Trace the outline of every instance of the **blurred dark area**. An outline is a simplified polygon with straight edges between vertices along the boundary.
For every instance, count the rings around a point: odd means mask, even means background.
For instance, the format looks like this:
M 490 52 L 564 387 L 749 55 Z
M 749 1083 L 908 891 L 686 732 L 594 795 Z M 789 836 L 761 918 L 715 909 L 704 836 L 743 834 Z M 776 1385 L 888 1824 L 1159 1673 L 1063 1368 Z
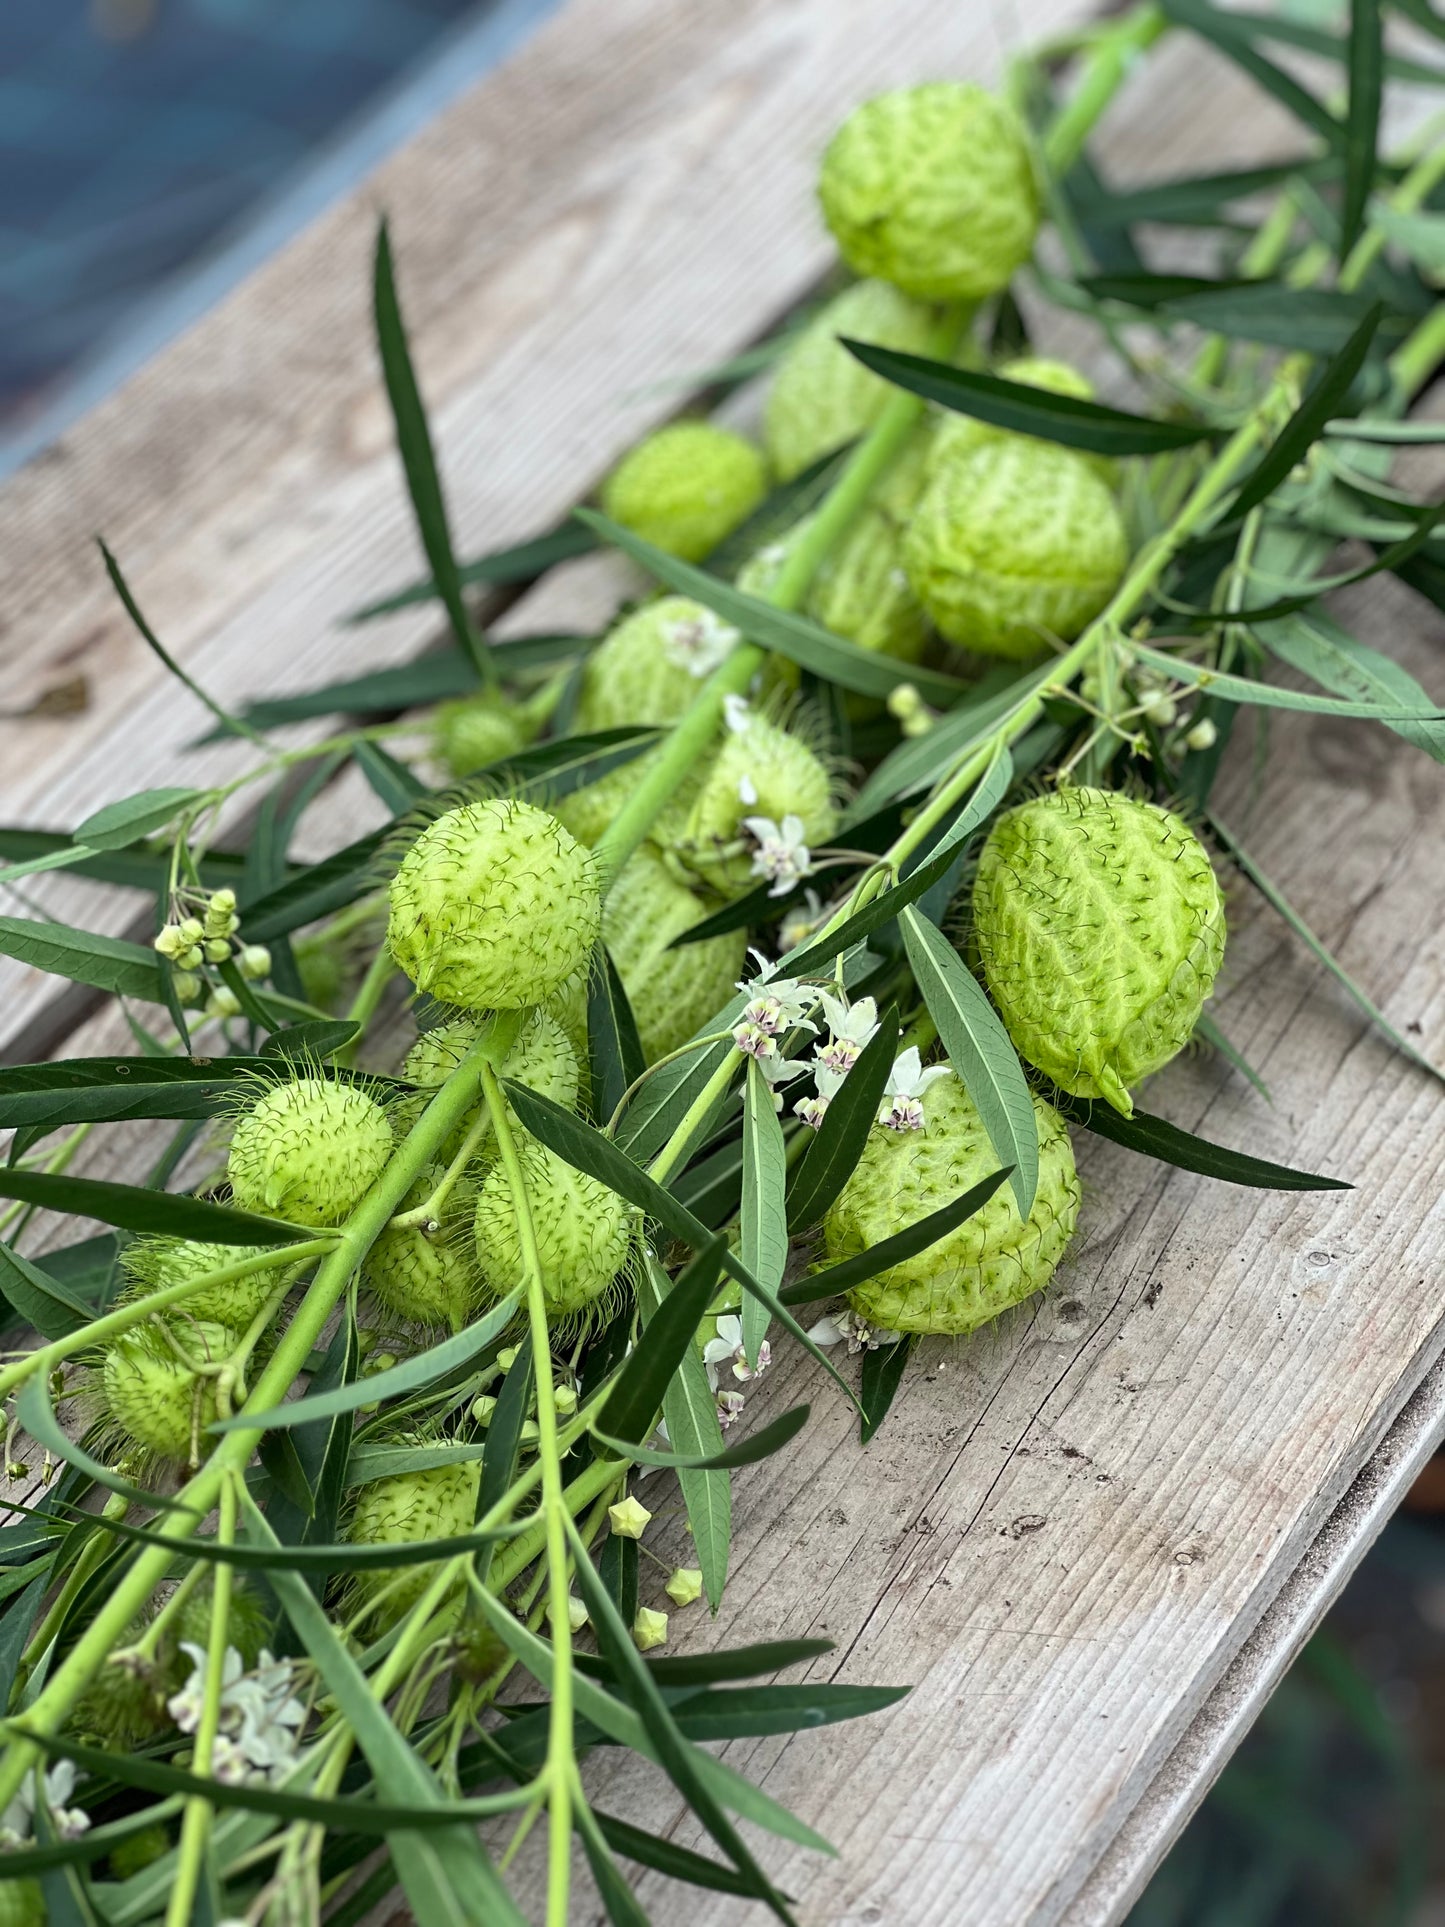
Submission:
M 1445 1927 L 1445 1460 L 1436 1458 L 1405 1509 L 1392 1521 L 1284 1681 L 1127 1921 L 1129 1927 Z

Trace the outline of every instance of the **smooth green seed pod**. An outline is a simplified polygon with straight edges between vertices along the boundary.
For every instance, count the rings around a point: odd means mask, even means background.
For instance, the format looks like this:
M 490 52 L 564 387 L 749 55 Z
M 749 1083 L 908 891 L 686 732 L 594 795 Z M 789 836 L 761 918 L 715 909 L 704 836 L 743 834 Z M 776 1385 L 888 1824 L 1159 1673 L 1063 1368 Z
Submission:
M 810 849 L 827 843 L 838 822 L 830 773 L 818 754 L 801 738 L 753 711 L 742 730 L 730 731 L 703 781 L 673 852 L 686 870 L 722 897 L 744 894 L 755 882 L 750 854 L 736 846 L 746 841 L 745 819 L 758 816 L 780 824 L 788 814 L 802 819 L 805 842 Z
M 338 1225 L 349 1216 L 385 1168 L 394 1147 L 392 1127 L 382 1107 L 357 1087 L 322 1078 L 306 1078 L 274 1086 L 237 1122 L 228 1157 L 227 1171 L 234 1202 L 241 1209 L 275 1216 L 317 1229 Z
M 1063 1120 L 1043 1099 L 1034 1099 L 1041 1162 L 1035 1204 L 1025 1221 L 1009 1186 L 1001 1186 L 983 1208 L 940 1241 L 848 1293 L 848 1305 L 868 1321 L 892 1331 L 929 1334 L 967 1334 L 1039 1290 L 1048 1282 L 1075 1231 L 1080 1195 L 1071 1143 Z M 822 1235 L 829 1265 L 863 1254 L 900 1230 L 939 1209 L 996 1169 L 998 1162 L 978 1113 L 959 1079 L 947 1077 L 930 1086 L 924 1097 L 925 1130 L 897 1132 L 878 1126 L 871 1131 L 858 1164 L 825 1218 Z
M 1113 495 L 1087 463 L 1070 450 L 1026 437 L 990 441 L 937 468 L 924 492 L 904 543 L 904 560 L 912 587 L 940 632 L 950 640 L 980 654 L 1024 661 L 1041 655 L 1052 640 L 1070 642 L 1104 608 L 1123 574 L 1128 555 L 1125 528 Z
M 646 726 L 664 727 L 680 719 L 696 698 L 703 680 L 726 659 L 741 638 L 739 632 L 696 601 L 680 596 L 665 596 L 643 605 L 618 622 L 587 660 L 576 720 L 579 731 Z
M 601 507 L 608 516 L 669 553 L 689 561 L 700 561 L 760 504 L 767 490 L 767 469 L 761 453 L 745 437 L 706 421 L 681 421 L 662 428 L 630 450 L 604 484 Z
M 1063 361 L 1052 357 L 1022 356 L 998 365 L 997 375 L 1016 383 L 1077 400 L 1092 401 L 1097 397 L 1094 384 L 1083 372 Z M 952 411 L 941 412 L 933 428 L 927 464 L 929 474 L 985 443 L 1010 438 L 1013 432 Z M 1118 463 L 1111 458 L 1083 451 L 1076 451 L 1112 489 L 1118 481 Z
M 565 1109 L 574 1108 L 580 1092 L 580 1069 L 576 1051 L 558 1018 L 540 1007 L 527 1013 L 498 1073 L 502 1079 L 520 1082 Z M 458 1016 L 423 1032 L 404 1059 L 403 1076 L 419 1088 L 419 1095 L 405 1100 L 398 1110 L 399 1123 L 409 1129 L 427 1099 L 457 1069 L 482 1034 L 478 1020 Z M 439 1153 L 446 1160 L 458 1153 L 463 1139 L 484 1116 L 486 1108 L 478 1076 L 475 1099 Z M 490 1154 L 493 1136 L 489 1128 L 477 1144 L 478 1158 Z
M 464 1536 L 473 1530 L 481 1467 L 472 1461 L 371 1481 L 360 1487 L 348 1528 L 348 1541 L 361 1546 L 402 1546 Z M 430 1561 L 402 1567 L 369 1569 L 352 1574 L 352 1585 L 363 1600 L 371 1598 L 398 1581 L 378 1612 L 382 1625 L 390 1627 L 405 1615 L 436 1577 L 440 1562 Z
M 884 280 L 864 280 L 840 293 L 811 320 L 781 358 L 766 402 L 764 435 L 768 456 L 780 480 L 787 481 L 816 461 L 866 433 L 896 390 L 842 346 L 841 337 L 905 352 L 925 355 L 932 344 L 936 310 L 909 298 Z
M 496 695 L 484 694 L 440 705 L 435 713 L 435 740 L 438 755 L 453 776 L 460 778 L 515 754 L 529 743 L 534 732 L 513 705 Z
M 458 1332 L 468 1323 L 478 1300 L 478 1280 L 472 1228 L 476 1191 L 475 1180 L 464 1175 L 451 1189 L 434 1231 L 418 1226 L 387 1226 L 374 1242 L 362 1264 L 362 1280 L 387 1311 L 420 1325 Z M 401 1210 L 407 1211 L 424 1203 L 443 1175 L 443 1167 L 432 1167 L 423 1172 L 406 1196 Z
M 1001 290 L 1031 253 L 1040 219 L 1039 186 L 1025 130 L 1011 107 L 974 84 L 936 81 L 882 94 L 864 103 L 840 126 L 824 155 L 818 189 L 824 217 L 846 261 L 859 274 L 876 276 L 925 301 L 980 300 Z
M 1225 901 L 1208 854 L 1187 824 L 1173 812 L 1105 790 L 1080 786 L 1033 799 L 999 818 L 984 845 L 972 898 L 975 933 L 987 986 L 1014 1043 L 1024 1057 L 1063 1089 L 1082 1098 L 1103 1098 L 1127 1117 L 1132 1111 L 1131 1088 L 1170 1059 L 1188 1042 L 1220 968 L 1225 940 Z
M 623 982 L 637 1025 L 645 1059 L 650 1063 L 685 1043 L 728 1003 L 746 962 L 746 931 L 739 930 L 670 949 L 672 942 L 708 914 L 707 907 L 673 875 L 659 854 L 644 845 L 624 866 L 610 893 L 604 918 L 604 939 Z
M 198 1464 L 197 1448 L 205 1443 L 205 1429 L 217 1415 L 214 1377 L 201 1375 L 195 1367 L 223 1360 L 235 1346 L 235 1334 L 214 1322 L 175 1318 L 166 1325 L 169 1337 L 154 1325 L 143 1323 L 109 1342 L 101 1369 L 101 1389 L 111 1421 L 126 1441 L 174 1465 Z
M 629 1261 L 634 1244 L 634 1215 L 630 1207 L 597 1180 L 573 1168 L 536 1140 L 521 1138 L 518 1149 L 541 1264 L 543 1289 L 549 1323 L 573 1326 L 610 1292 Z M 525 1269 L 509 1179 L 500 1163 L 488 1175 L 479 1189 L 474 1222 L 478 1258 L 488 1301 L 498 1301 L 524 1283 Z
M 136 1287 L 135 1296 L 166 1289 L 257 1256 L 256 1248 L 160 1236 L 137 1239 L 125 1249 L 121 1260 L 122 1270 Z M 219 1323 L 237 1331 L 245 1331 L 261 1311 L 276 1288 L 281 1267 L 255 1271 L 231 1282 L 205 1287 L 180 1301 L 177 1308 L 188 1316 Z
M 417 986 L 438 1000 L 470 1010 L 513 1009 L 539 1003 L 586 963 L 600 928 L 601 896 L 594 860 L 553 815 L 528 803 L 498 798 L 459 806 L 434 821 L 408 850 L 391 885 L 388 943 L 395 960 Z

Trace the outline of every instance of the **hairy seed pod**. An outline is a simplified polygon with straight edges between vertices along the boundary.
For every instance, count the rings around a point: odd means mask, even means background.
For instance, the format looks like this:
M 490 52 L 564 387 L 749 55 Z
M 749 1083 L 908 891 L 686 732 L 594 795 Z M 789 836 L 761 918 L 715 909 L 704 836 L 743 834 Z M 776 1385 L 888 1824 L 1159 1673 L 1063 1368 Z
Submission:
M 605 514 L 669 553 L 689 561 L 700 561 L 757 507 L 767 491 L 767 471 L 762 455 L 745 437 L 706 421 L 680 421 L 662 428 L 635 446 L 610 475 L 601 494 Z
M 643 605 L 618 622 L 587 660 L 576 720 L 579 731 L 648 726 L 666 727 L 680 718 L 697 696 L 702 681 L 725 660 L 741 639 L 738 632 L 701 604 L 682 596 L 665 596 Z
M 824 155 L 818 189 L 824 217 L 849 265 L 860 274 L 876 276 L 925 301 L 980 300 L 1001 290 L 1031 252 L 1040 219 L 1039 188 L 1026 134 L 1016 114 L 1005 102 L 969 83 L 936 82 L 880 94 L 857 108 L 839 128 Z
M 475 1179 L 465 1175 L 452 1188 L 434 1226 L 387 1226 L 374 1242 L 362 1264 L 362 1280 L 387 1311 L 416 1324 L 459 1332 L 468 1323 L 477 1303 L 478 1281 L 472 1226 L 476 1192 Z M 424 1203 L 443 1176 L 443 1166 L 425 1169 L 408 1193 L 401 1208 L 405 1212 Z
M 1127 564 L 1126 533 L 1114 496 L 1087 463 L 1072 451 L 1031 438 L 1009 437 L 990 441 L 937 468 L 922 496 L 904 544 L 904 560 L 912 587 L 943 636 L 979 654 L 1024 661 L 1042 654 L 1052 640 L 1072 641 L 1106 605 Z
M 391 885 L 388 942 L 393 958 L 419 988 L 438 1000 L 470 1010 L 513 1009 L 539 1003 L 586 962 L 600 928 L 601 896 L 594 860 L 553 815 L 526 802 L 497 798 L 459 806 L 435 820 L 408 850 Z
M 371 1481 L 360 1487 L 347 1532 L 348 1541 L 362 1547 L 401 1546 L 464 1536 L 473 1530 L 481 1470 L 477 1462 L 463 1462 Z M 366 1569 L 353 1574 L 351 1584 L 364 1601 L 396 1583 L 378 1612 L 384 1626 L 395 1624 L 418 1600 L 437 1575 L 440 1562 L 430 1561 L 402 1567 Z
M 1035 1205 L 1025 1221 L 1008 1184 L 1000 1187 L 984 1207 L 941 1240 L 848 1293 L 848 1305 L 869 1322 L 899 1332 L 946 1334 L 969 1333 L 1046 1285 L 1076 1229 L 1080 1190 L 1067 1128 L 1053 1107 L 1035 1098 L 1040 1165 Z M 961 1082 L 952 1076 L 933 1084 L 922 1099 L 926 1127 L 921 1131 L 871 1130 L 860 1160 L 824 1220 L 824 1248 L 829 1265 L 861 1255 L 900 1230 L 938 1210 L 996 1169 L 998 1162 L 978 1113 Z
M 531 739 L 533 732 L 515 706 L 498 696 L 486 693 L 439 705 L 435 713 L 435 738 L 437 753 L 453 776 L 459 778 L 518 753 Z
M 634 1012 L 644 1056 L 649 1063 L 684 1044 L 727 1004 L 746 961 L 746 932 L 741 929 L 670 949 L 672 942 L 708 914 L 705 905 L 673 875 L 659 854 L 645 845 L 632 856 L 615 881 L 604 915 L 603 935 Z
M 662 754 L 661 749 L 647 753 L 613 770 L 599 780 L 560 799 L 554 809 L 559 820 L 577 840 L 589 848 L 594 847 L 628 799 Z M 661 845 L 669 843 L 681 835 L 688 811 L 701 781 L 701 769 L 691 770 L 654 820 L 650 838 Z
M 1038 356 L 1023 356 L 1001 363 L 995 372 L 1004 379 L 1075 400 L 1094 401 L 1096 392 L 1093 382 L 1082 372 L 1060 359 Z M 933 428 L 927 464 L 929 474 L 987 442 L 1008 438 L 1014 433 L 966 415 L 947 411 L 941 413 Z M 1117 463 L 1111 458 L 1082 451 L 1076 451 L 1111 488 L 1115 485 L 1118 474 Z
M 255 1668 L 262 1650 L 271 1644 L 275 1622 L 260 1596 L 236 1574 L 233 1581 L 226 1617 L 225 1643 L 238 1651 L 247 1670 Z M 177 1613 L 170 1639 L 173 1651 L 186 1642 L 208 1649 L 212 1636 L 213 1585 L 202 1581 L 183 1601 Z
M 49 1911 L 39 1879 L 27 1877 L 17 1879 L 11 1878 L 0 1881 L 0 1927 L 45 1927 L 49 1917 Z
M 498 1069 L 500 1079 L 519 1082 L 568 1110 L 576 1105 L 580 1087 L 580 1070 L 576 1051 L 558 1018 L 540 1007 L 526 1014 L 509 1050 Z M 409 1130 L 429 1097 L 456 1070 L 483 1033 L 477 1020 L 466 1015 L 448 1020 L 422 1033 L 404 1059 L 403 1076 L 418 1087 L 418 1094 L 403 1101 L 398 1110 L 398 1122 Z M 439 1153 L 446 1160 L 458 1153 L 463 1139 L 484 1116 L 486 1107 L 478 1076 L 474 1100 Z M 490 1128 L 478 1143 L 477 1156 L 488 1155 L 493 1144 Z
M 255 1247 L 199 1242 L 165 1236 L 138 1238 L 125 1249 L 121 1261 L 122 1269 L 141 1295 L 176 1286 L 259 1255 Z M 177 1309 L 189 1316 L 222 1324 L 236 1331 L 246 1331 L 276 1288 L 281 1266 L 255 1271 L 238 1279 L 200 1289 L 179 1302 Z
M 790 814 L 802 820 L 805 844 L 810 848 L 826 843 L 837 823 L 831 774 L 822 760 L 803 738 L 752 710 L 739 728 L 730 730 L 702 783 L 674 851 L 684 868 L 721 896 L 738 896 L 755 882 L 744 819 L 765 818 L 779 824 Z
M 137 1326 L 109 1342 L 101 1369 L 101 1389 L 110 1418 L 123 1440 L 174 1465 L 198 1464 L 197 1451 L 205 1441 L 205 1429 L 217 1415 L 214 1377 L 202 1375 L 196 1368 L 224 1359 L 235 1346 L 235 1334 L 219 1324 L 176 1317 L 168 1322 L 165 1331 L 150 1323 Z
M 393 1129 L 381 1106 L 355 1086 L 317 1077 L 276 1085 L 238 1120 L 226 1164 L 234 1202 L 243 1210 L 279 1216 L 291 1222 L 317 1228 L 336 1226 L 349 1216 L 384 1169 L 393 1150 Z
M 1132 1112 L 1130 1088 L 1171 1059 L 1188 1041 L 1220 968 L 1225 939 L 1225 902 L 1208 853 L 1186 823 L 1171 811 L 1106 790 L 1080 786 L 1038 797 L 1001 816 L 984 844 L 972 898 L 976 941 L 990 993 L 1020 1054 L 1059 1086 L 1079 1098 L 1103 1098 L 1126 1116 Z
M 769 458 L 780 479 L 787 481 L 819 459 L 867 433 L 896 389 L 866 367 L 842 345 L 841 337 L 918 355 L 928 352 L 936 322 L 935 310 L 908 297 L 884 280 L 863 280 L 836 296 L 809 322 L 781 358 L 766 404 L 764 436 Z
M 170 1725 L 165 1702 L 170 1685 L 161 1668 L 124 1666 L 109 1661 L 95 1674 L 76 1703 L 68 1724 L 72 1733 L 115 1752 L 131 1752 Z
M 169 1831 L 164 1825 L 156 1824 L 129 1835 L 112 1849 L 108 1857 L 109 1872 L 116 1881 L 124 1881 L 142 1872 L 169 1851 L 172 1843 Z
M 634 1241 L 634 1213 L 618 1196 L 592 1177 L 576 1170 L 539 1142 L 523 1137 L 517 1146 L 537 1244 L 549 1323 L 575 1327 L 609 1293 L 631 1257 Z M 496 1302 L 521 1285 L 526 1271 L 508 1175 L 500 1163 L 491 1170 L 479 1189 L 474 1222 L 478 1257 L 487 1298 Z

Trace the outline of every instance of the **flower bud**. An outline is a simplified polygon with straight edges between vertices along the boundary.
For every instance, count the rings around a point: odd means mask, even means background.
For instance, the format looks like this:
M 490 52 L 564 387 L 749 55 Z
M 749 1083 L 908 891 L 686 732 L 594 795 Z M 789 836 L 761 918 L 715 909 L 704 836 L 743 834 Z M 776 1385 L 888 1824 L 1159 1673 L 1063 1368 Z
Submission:
M 818 189 L 825 219 L 849 265 L 859 274 L 877 276 L 924 300 L 979 300 L 1000 291 L 1031 252 L 1040 217 L 1039 189 L 1025 131 L 1010 106 L 972 84 L 942 81 L 880 94 L 856 109 L 836 132 L 824 156 Z
M 499 1350 L 496 1357 L 497 1366 L 504 1372 L 509 1371 L 514 1363 L 519 1353 L 519 1347 L 509 1346 Z
M 210 1017 L 220 1019 L 230 1019 L 240 1014 L 242 1007 L 237 995 L 227 986 L 222 985 L 215 988 L 207 1000 L 205 1007 L 205 1014 Z
M 1193 725 L 1186 734 L 1185 741 L 1188 748 L 1197 752 L 1203 752 L 1213 748 L 1219 738 L 1217 728 L 1212 719 L 1205 717 Z
M 568 1417 L 576 1412 L 578 1403 L 577 1391 L 573 1386 L 560 1385 L 554 1388 L 553 1399 L 555 1410 L 559 1416 Z
M 484 1427 L 490 1424 L 498 1402 L 496 1396 L 483 1394 L 477 1397 L 470 1408 L 473 1421 L 480 1426 Z
M 761 453 L 744 437 L 706 421 L 678 421 L 659 430 L 635 446 L 612 472 L 602 491 L 602 507 L 608 516 L 667 552 L 689 561 L 700 561 L 756 508 L 767 491 L 767 472 Z
M 178 934 L 182 943 L 187 946 L 199 944 L 206 934 L 203 924 L 194 917 L 187 917 L 178 925 Z
M 222 963 L 228 960 L 231 954 L 230 942 L 222 938 L 212 938 L 205 941 L 202 948 L 205 961 L 214 964 Z
M 260 981 L 269 976 L 272 965 L 271 951 L 265 945 L 251 944 L 242 947 L 237 958 L 238 966 L 242 977 L 249 981 Z
M 393 1130 L 381 1106 L 355 1086 L 322 1078 L 307 1078 L 276 1085 L 238 1121 L 226 1166 L 235 1204 L 241 1209 L 279 1216 L 317 1228 L 338 1225 L 352 1212 L 385 1167 L 393 1149 Z
M 201 976 L 192 971 L 177 970 L 172 974 L 171 985 L 178 1002 L 183 1006 L 192 1006 L 200 1000 L 204 987 L 204 981 Z
M 180 952 L 175 960 L 182 969 L 189 971 L 195 971 L 200 969 L 204 961 L 204 953 L 201 944 L 194 944 Z
M 608 1515 L 611 1531 L 617 1536 L 636 1540 L 641 1538 L 653 1515 L 630 1494 L 621 1501 L 608 1507 Z
M 700 1569 L 679 1567 L 673 1570 L 665 1586 L 664 1590 L 679 1608 L 698 1601 L 702 1593 L 702 1577 Z
M 632 1630 L 634 1642 L 640 1652 L 647 1652 L 665 1644 L 668 1636 L 668 1616 L 666 1612 L 643 1607 L 638 1610 Z
M 567 1611 L 570 1631 L 575 1635 L 588 1623 L 588 1613 L 585 1604 L 574 1594 L 569 1594 Z M 550 1623 L 553 1619 L 553 1610 L 550 1603 L 547 1608 L 547 1617 Z
M 173 960 L 189 947 L 178 924 L 169 921 L 159 931 L 153 941 L 153 947 L 163 957 Z

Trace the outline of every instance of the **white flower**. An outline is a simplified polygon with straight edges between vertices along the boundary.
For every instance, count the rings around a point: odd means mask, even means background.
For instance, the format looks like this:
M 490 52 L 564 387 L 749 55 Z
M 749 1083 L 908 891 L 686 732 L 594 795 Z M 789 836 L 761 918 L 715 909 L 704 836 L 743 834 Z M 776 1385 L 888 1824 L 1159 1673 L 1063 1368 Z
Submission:
M 746 1017 L 733 1029 L 733 1039 L 739 1051 L 755 1058 L 760 1062 L 778 1053 L 773 1029 Z
M 749 807 L 755 806 L 759 800 L 759 794 L 754 780 L 750 774 L 746 773 L 739 779 L 738 789 L 739 800 L 745 805 Z
M 878 1123 L 898 1132 L 924 1129 L 925 1121 L 921 1099 L 934 1082 L 951 1074 L 946 1065 L 922 1069 L 920 1054 L 916 1047 L 911 1047 L 899 1056 L 894 1065 L 885 1088 L 885 1100 L 878 1114 Z
M 896 1342 L 898 1334 L 885 1328 L 872 1325 L 859 1314 L 849 1309 L 842 1309 L 819 1320 L 807 1332 L 808 1339 L 821 1348 L 827 1348 L 839 1343 L 846 1343 L 850 1355 Z
M 826 1114 L 830 1100 L 821 1095 L 803 1097 L 794 1106 L 795 1115 L 805 1124 L 816 1131 L 820 1127 Z
M 191 1661 L 192 1672 L 183 1689 L 167 1701 L 167 1710 L 183 1734 L 194 1734 L 199 1724 L 203 1705 L 208 1656 L 204 1649 L 192 1642 L 181 1642 L 181 1649 Z M 243 1658 L 236 1648 L 228 1646 L 222 1665 L 222 1694 L 221 1701 L 223 1724 L 227 1692 L 242 1677 L 244 1666 Z
M 775 1110 L 781 1112 L 784 1104 L 778 1087 L 789 1082 L 810 1069 L 809 1063 L 800 1059 L 785 1059 L 775 1050 L 772 1054 L 758 1059 L 759 1067 L 765 1080 L 772 1089 Z
M 829 1042 L 815 1052 L 816 1062 L 830 1071 L 846 1075 L 878 1030 L 876 1001 L 868 996 L 849 1006 L 826 993 L 820 993 L 820 999 L 830 1034 Z
M 776 978 L 777 965 L 767 963 L 757 951 L 752 951 L 761 968 L 754 979 L 737 983 L 737 989 L 755 992 L 744 1009 L 732 1035 L 739 1049 L 765 1063 L 778 1056 L 774 1039 L 793 1029 L 815 1030 L 806 1014 L 816 1001 L 817 991 L 787 978 Z
M 212 1770 L 217 1779 L 237 1785 L 254 1775 L 274 1778 L 289 1768 L 296 1758 L 298 1729 L 304 1724 L 307 1709 L 293 1691 L 293 1661 L 274 1659 L 269 1651 L 262 1650 L 255 1672 L 247 1674 L 240 1651 L 228 1646 L 223 1660 L 217 1737 L 213 1745 Z M 204 1695 L 208 1656 L 201 1647 L 183 1641 L 182 1649 L 192 1661 L 192 1673 L 184 1688 L 167 1702 L 169 1712 L 182 1732 L 190 1734 L 197 1731 Z
M 793 906 L 784 916 L 779 927 L 778 938 L 780 951 L 786 953 L 812 936 L 823 919 L 824 906 L 817 892 L 810 888 L 806 891 L 803 903 Z
M 816 1055 L 812 1067 L 817 1095 L 799 1100 L 795 1107 L 795 1114 L 814 1129 L 819 1127 L 831 1102 L 843 1085 L 846 1073 L 838 1070 Z
M 751 871 L 753 875 L 772 879 L 773 886 L 768 893 L 772 897 L 784 895 L 797 883 L 813 874 L 812 858 L 805 841 L 806 831 L 802 818 L 790 813 L 778 824 L 773 819 L 760 816 L 743 818 L 743 825 L 757 841 L 758 848 L 753 857 Z
M 751 707 L 746 698 L 736 693 L 724 696 L 723 703 L 724 718 L 727 728 L 731 733 L 740 735 L 746 732 L 751 723 Z
M 739 631 L 709 610 L 699 609 L 697 615 L 667 623 L 662 630 L 663 654 L 675 665 L 683 668 L 700 681 L 723 663 L 742 639 Z
M 83 1809 L 67 1807 L 66 1803 L 72 1796 L 77 1778 L 77 1769 L 73 1762 L 63 1759 L 46 1771 L 44 1777 L 44 1800 L 55 1834 L 60 1841 L 71 1841 L 80 1837 L 92 1825 L 89 1816 Z M 19 1790 L 0 1814 L 0 1848 L 19 1848 L 31 1841 L 36 1801 L 36 1774 L 26 1776 Z
M 740 1392 L 724 1391 L 717 1394 L 717 1409 L 720 1429 L 725 1432 L 733 1425 L 741 1414 L 745 1403 L 744 1395 Z
M 741 1320 L 738 1316 L 727 1314 L 716 1319 L 716 1335 L 704 1348 L 703 1359 L 711 1389 L 716 1393 L 719 1388 L 719 1372 L 721 1367 L 728 1366 L 734 1379 L 744 1384 L 761 1375 L 771 1363 L 771 1350 L 768 1342 L 763 1340 L 758 1349 L 756 1368 L 750 1367 L 747 1361 L 743 1340 Z

